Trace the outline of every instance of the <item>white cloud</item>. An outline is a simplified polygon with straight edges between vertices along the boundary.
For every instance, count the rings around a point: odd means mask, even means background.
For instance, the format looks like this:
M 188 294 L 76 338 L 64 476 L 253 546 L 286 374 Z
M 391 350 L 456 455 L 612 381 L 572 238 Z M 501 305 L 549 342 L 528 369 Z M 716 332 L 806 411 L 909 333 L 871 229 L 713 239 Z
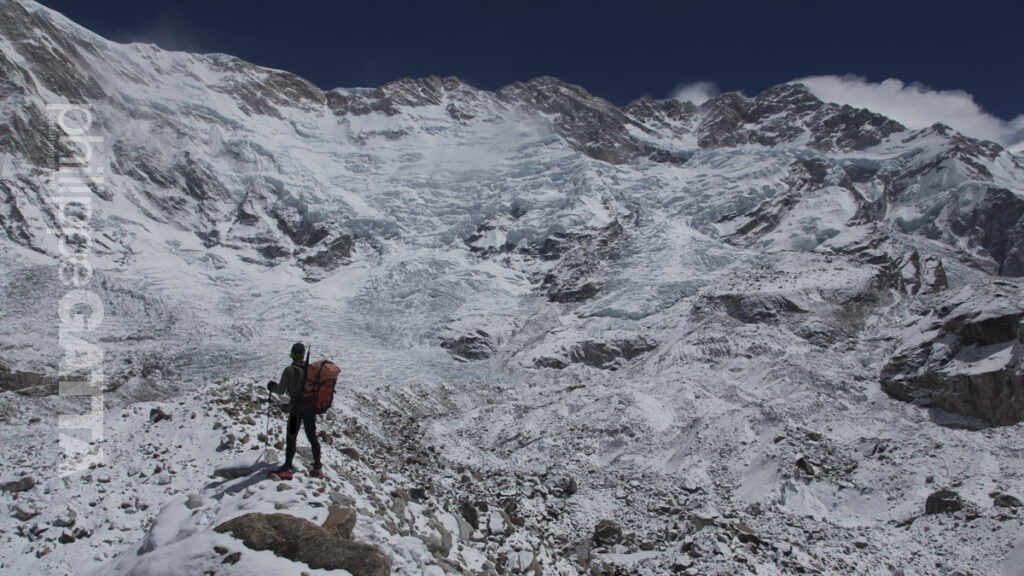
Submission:
M 716 83 L 703 81 L 679 85 L 673 91 L 670 98 L 682 102 L 688 101 L 698 106 L 719 94 L 719 89 Z
M 971 137 L 990 140 L 1011 148 L 1024 142 L 1024 114 L 1011 121 L 1006 121 L 986 113 L 974 100 L 971 94 L 960 90 L 935 90 L 917 83 L 908 85 L 898 79 L 888 79 L 880 83 L 873 83 L 860 76 L 815 76 L 796 80 L 805 85 L 819 98 L 825 101 L 865 108 L 896 120 L 911 129 L 919 129 L 941 122 Z

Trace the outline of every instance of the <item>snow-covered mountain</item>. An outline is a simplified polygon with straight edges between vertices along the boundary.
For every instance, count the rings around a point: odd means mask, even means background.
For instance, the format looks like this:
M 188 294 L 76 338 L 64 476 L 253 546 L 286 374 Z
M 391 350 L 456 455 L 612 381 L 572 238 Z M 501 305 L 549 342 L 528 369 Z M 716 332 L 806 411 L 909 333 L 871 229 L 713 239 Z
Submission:
M 197 574 L 318 573 L 212 530 L 242 512 L 280 509 L 321 521 L 331 505 L 352 506 L 359 515 L 355 536 L 389 555 L 394 573 L 865 574 L 1019 574 L 1024 548 L 1020 500 L 1024 495 L 1022 331 L 1024 252 L 1024 160 L 992 142 L 976 141 L 940 124 L 915 132 L 868 110 L 822 102 L 800 84 L 782 84 L 752 98 L 730 92 L 700 105 L 643 99 L 621 108 L 555 78 L 539 78 L 489 92 L 450 78 L 402 79 L 378 88 L 322 90 L 299 77 L 225 56 L 168 52 L 149 45 L 112 43 L 28 0 L 0 0 L 0 286 L 0 371 L 4 482 L 32 475 L 34 487 L 13 484 L 0 495 L 12 515 L 0 521 L 0 568 L 34 573 Z M 342 389 L 325 425 L 329 482 L 285 490 L 253 477 L 214 481 L 209 474 L 226 460 L 256 461 L 266 432 L 259 385 L 283 369 L 292 342 L 302 340 L 343 367 Z M 957 493 L 962 510 L 925 515 L 926 499 L 944 488 Z M 71 442 L 71 414 L 103 416 L 82 445 Z M 283 417 L 274 415 L 270 443 L 281 438 Z M 243 552 L 226 565 L 213 547 Z

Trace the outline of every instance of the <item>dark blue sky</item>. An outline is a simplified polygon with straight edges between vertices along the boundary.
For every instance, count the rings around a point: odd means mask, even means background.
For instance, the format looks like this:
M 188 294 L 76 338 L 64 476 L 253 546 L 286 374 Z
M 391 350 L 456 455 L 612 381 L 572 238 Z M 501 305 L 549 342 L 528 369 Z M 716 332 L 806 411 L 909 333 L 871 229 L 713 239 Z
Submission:
M 579 85 L 620 105 L 646 94 L 666 98 L 678 84 L 711 80 L 724 91 L 741 90 L 751 95 L 773 85 L 807 75 L 856 74 L 876 82 L 891 77 L 941 90 L 960 89 L 971 93 L 984 109 L 1007 120 L 1024 112 L 1024 3 L 1015 1 L 921 2 L 750 1 L 579 2 L 537 1 L 336 2 L 241 0 L 95 0 L 42 0 L 46 4 L 105 37 L 120 41 L 147 40 L 166 48 L 229 53 L 258 64 L 295 72 L 324 88 L 379 85 L 404 76 L 455 75 L 480 88 L 489 89 L 541 75 L 551 75 Z

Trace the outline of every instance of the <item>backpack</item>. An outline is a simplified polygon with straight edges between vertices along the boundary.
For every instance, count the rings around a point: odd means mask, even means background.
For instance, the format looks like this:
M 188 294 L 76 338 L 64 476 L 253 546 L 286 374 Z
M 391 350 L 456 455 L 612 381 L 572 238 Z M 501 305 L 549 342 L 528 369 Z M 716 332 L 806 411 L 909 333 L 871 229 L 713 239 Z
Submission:
M 327 360 L 323 360 L 307 365 L 304 383 L 301 391 L 297 399 L 296 405 L 301 412 L 321 414 L 325 413 L 332 404 L 337 377 L 340 373 L 340 367 Z

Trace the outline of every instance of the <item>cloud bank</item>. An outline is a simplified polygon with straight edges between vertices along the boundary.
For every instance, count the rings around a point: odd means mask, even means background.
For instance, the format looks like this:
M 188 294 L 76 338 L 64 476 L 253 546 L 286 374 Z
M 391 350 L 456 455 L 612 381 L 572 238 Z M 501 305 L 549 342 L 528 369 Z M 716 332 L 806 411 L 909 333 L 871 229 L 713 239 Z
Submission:
M 670 98 L 681 102 L 685 102 L 689 101 L 698 106 L 719 94 L 719 89 L 716 83 L 703 81 L 678 85 L 671 94 Z
M 974 100 L 971 94 L 960 90 L 935 90 L 917 83 L 907 85 L 898 79 L 888 79 L 880 83 L 871 83 L 863 77 L 848 75 L 844 76 L 818 76 L 803 78 L 795 81 L 804 84 L 819 98 L 825 101 L 865 108 L 896 120 L 911 129 L 925 128 L 937 122 L 941 122 L 971 137 L 994 141 L 1019 152 L 1024 144 L 1024 114 L 1011 121 L 1006 121 L 985 112 Z

